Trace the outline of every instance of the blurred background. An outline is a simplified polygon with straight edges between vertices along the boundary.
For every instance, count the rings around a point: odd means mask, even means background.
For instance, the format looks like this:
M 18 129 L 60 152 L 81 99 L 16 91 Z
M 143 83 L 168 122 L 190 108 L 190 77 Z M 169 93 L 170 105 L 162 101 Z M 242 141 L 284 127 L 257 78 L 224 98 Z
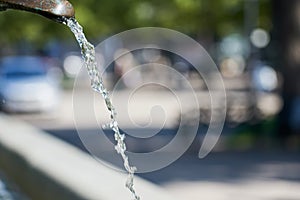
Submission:
M 107 56 L 117 55 L 125 51 L 125 55 L 111 63 L 103 76 L 106 85 L 111 91 L 118 82 L 118 87 L 114 89 L 113 101 L 119 113 L 128 111 L 131 118 L 120 114 L 120 126 L 124 131 L 147 136 L 152 132 L 163 127 L 159 135 L 145 139 L 142 143 L 132 137 L 127 138 L 129 150 L 137 152 L 150 152 L 166 144 L 173 138 L 182 115 L 186 124 L 195 123 L 200 124 L 197 137 L 184 156 L 169 166 L 158 171 L 139 175 L 165 188 L 182 199 L 240 199 L 242 194 L 244 199 L 293 200 L 300 199 L 300 153 L 300 78 L 300 0 L 212 0 L 173 0 L 169 1 L 147 0 L 140 1 L 126 0 L 113 1 L 105 0 L 72 0 L 77 19 L 84 28 L 86 36 L 93 44 L 97 44 L 109 37 L 120 32 L 139 27 L 160 27 L 172 29 L 184 33 L 199 42 L 210 54 L 222 75 L 227 95 L 227 113 L 223 133 L 213 152 L 201 161 L 197 156 L 201 141 L 207 129 L 211 113 L 207 88 L 200 74 L 186 60 L 169 52 L 150 48 L 128 53 L 117 40 L 97 55 L 98 63 L 104 63 Z M 77 94 L 82 104 L 77 105 L 83 116 L 78 128 L 90 135 L 93 143 L 92 135 L 99 129 L 99 125 L 108 121 L 108 115 L 102 113 L 104 106 L 100 99 L 95 105 L 98 124 L 89 121 L 88 113 L 85 109 L 85 103 L 90 92 L 88 79 L 82 66 L 80 51 L 74 37 L 67 27 L 31 13 L 11 11 L 0 12 L 0 103 L 2 112 L 30 123 L 63 140 L 87 151 L 78 136 L 74 126 L 73 117 L 72 96 L 74 81 L 78 74 L 77 85 Z M 135 66 L 148 63 L 156 63 L 170 66 L 185 76 L 200 99 L 200 120 L 195 122 L 192 110 L 178 113 L 177 104 L 167 90 L 157 86 L 147 87 L 141 92 L 136 93 L 131 103 L 123 111 L 125 95 L 141 80 L 160 80 L 179 93 L 184 93 L 186 86 L 170 74 L 158 72 L 154 66 L 146 70 L 136 70 L 128 76 L 121 77 Z M 148 124 L 150 118 L 149 109 L 158 104 L 168 111 L 162 119 L 160 111 L 151 112 L 152 122 Z M 104 152 L 106 147 L 99 147 L 99 151 Z M 107 136 L 112 140 L 112 135 L 108 131 Z

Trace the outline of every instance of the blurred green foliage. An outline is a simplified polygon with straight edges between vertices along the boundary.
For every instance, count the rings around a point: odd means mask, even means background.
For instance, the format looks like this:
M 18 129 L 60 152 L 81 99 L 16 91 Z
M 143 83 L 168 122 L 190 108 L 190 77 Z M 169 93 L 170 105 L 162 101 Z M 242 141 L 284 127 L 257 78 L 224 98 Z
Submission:
M 245 2 L 250 0 L 169 0 L 165 1 L 159 0 L 120 0 L 116 1 L 108 0 L 70 0 L 74 7 L 76 12 L 76 17 L 83 26 L 88 38 L 98 38 L 111 35 L 132 28 L 147 26 L 155 26 L 169 28 L 177 30 L 195 37 L 203 35 L 209 35 L 213 37 L 221 37 L 232 32 L 243 32 Z M 25 40 L 36 45 L 42 45 L 52 38 L 60 38 L 65 40 L 73 38 L 69 30 L 58 23 L 53 22 L 35 14 L 19 11 L 8 10 L 0 13 L 0 45 L 16 43 Z M 267 29 L 271 29 L 270 8 L 270 0 L 258 0 L 260 10 L 259 15 L 259 25 Z
M 279 121 L 278 123 L 279 118 L 276 116 L 268 118 L 261 121 L 254 122 L 250 123 L 241 124 L 234 129 L 232 134 L 227 140 L 227 148 L 233 150 L 239 150 L 262 149 L 266 149 L 275 148 L 279 146 L 278 141 L 278 127 Z

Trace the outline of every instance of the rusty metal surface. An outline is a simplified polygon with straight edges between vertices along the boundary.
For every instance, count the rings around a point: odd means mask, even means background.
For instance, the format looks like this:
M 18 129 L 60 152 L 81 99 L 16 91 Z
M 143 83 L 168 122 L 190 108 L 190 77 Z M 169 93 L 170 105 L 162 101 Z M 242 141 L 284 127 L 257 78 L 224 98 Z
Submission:
M 55 16 L 60 17 L 74 17 L 75 12 L 71 3 L 66 0 L 0 0 L 0 7 L 2 7 L 2 9 L 9 8 L 14 9 L 25 10 L 43 15 L 50 18 L 54 18 Z

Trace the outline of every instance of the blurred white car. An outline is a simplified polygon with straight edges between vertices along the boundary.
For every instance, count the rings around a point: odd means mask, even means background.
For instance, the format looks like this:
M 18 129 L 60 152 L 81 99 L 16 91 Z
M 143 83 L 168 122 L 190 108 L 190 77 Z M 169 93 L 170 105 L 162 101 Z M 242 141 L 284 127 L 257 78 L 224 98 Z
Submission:
M 54 68 L 48 63 L 46 58 L 38 57 L 21 56 L 19 57 L 6 57 L 0 61 L 0 104 L 2 109 L 8 112 L 38 112 L 51 111 L 58 105 L 60 98 L 60 93 L 59 80 L 53 71 Z

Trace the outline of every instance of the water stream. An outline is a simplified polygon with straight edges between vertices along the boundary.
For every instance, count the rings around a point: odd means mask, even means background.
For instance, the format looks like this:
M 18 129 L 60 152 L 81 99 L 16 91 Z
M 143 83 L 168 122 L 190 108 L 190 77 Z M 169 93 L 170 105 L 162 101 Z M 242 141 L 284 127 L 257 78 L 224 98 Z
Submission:
M 74 17 L 65 19 L 65 24 L 70 28 L 79 44 L 84 62 L 84 64 L 88 72 L 91 82 L 91 86 L 94 91 L 101 94 L 105 102 L 107 108 L 110 113 L 110 123 L 104 126 L 105 128 L 109 128 L 114 131 L 114 136 L 116 143 L 115 148 L 118 154 L 120 154 L 123 160 L 124 167 L 128 173 L 128 177 L 126 182 L 126 186 L 130 191 L 134 198 L 134 200 L 138 200 L 141 198 L 137 194 L 134 188 L 134 181 L 133 183 L 134 174 L 137 169 L 133 166 L 130 165 L 128 157 L 125 152 L 126 150 L 126 145 L 124 141 L 125 135 L 120 133 L 120 131 L 117 120 L 117 114 L 115 109 L 110 98 L 108 90 L 104 86 L 102 78 L 97 68 L 97 64 L 96 59 L 94 46 L 90 43 L 89 43 L 84 34 L 83 29 Z
M 4 182 L 0 179 L 0 200 L 14 200 L 14 199 L 7 187 Z

